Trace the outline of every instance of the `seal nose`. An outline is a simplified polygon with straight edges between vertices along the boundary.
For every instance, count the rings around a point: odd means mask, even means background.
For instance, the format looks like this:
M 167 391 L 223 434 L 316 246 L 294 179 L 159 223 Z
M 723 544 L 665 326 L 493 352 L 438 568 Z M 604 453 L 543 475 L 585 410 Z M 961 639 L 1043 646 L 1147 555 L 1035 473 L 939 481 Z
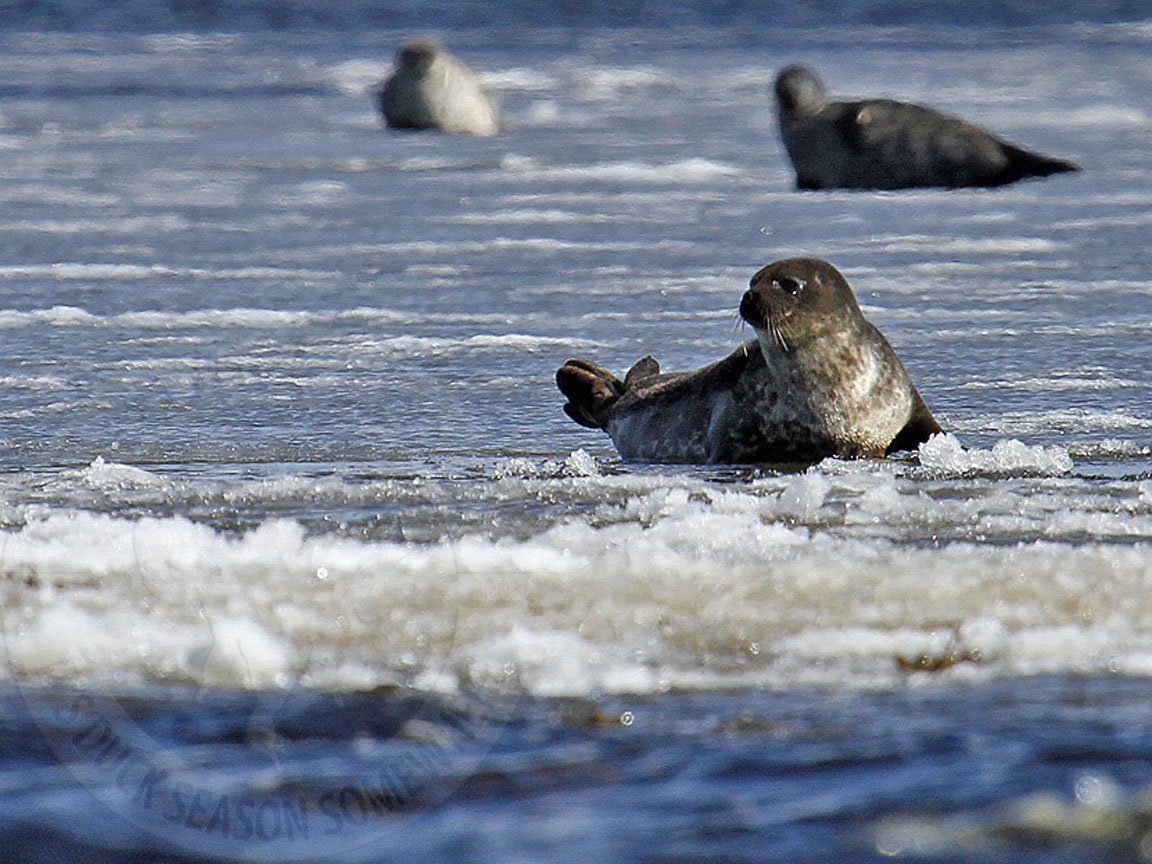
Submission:
M 760 306 L 759 297 L 754 291 L 750 289 L 743 294 L 739 308 L 739 312 L 742 318 L 748 323 L 755 327 L 762 326 L 764 317 Z

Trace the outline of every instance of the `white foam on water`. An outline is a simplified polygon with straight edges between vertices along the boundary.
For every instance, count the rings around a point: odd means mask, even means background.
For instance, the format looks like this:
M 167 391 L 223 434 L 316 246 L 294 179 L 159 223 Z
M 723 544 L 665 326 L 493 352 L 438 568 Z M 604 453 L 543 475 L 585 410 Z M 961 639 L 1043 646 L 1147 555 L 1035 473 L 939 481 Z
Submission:
M 103 127 L 99 134 L 99 140 L 106 142 L 139 143 L 137 142 L 176 144 L 195 140 L 196 136 L 190 132 L 174 131 L 170 129 L 144 128 L 131 124 L 125 125 L 115 125 Z
M 582 449 L 577 449 L 561 462 L 547 460 L 543 462 L 524 458 L 515 458 L 503 460 L 494 467 L 494 476 L 498 479 L 538 479 L 556 477 L 597 477 L 602 474 L 595 458 Z
M 1082 231 L 1087 229 L 1092 230 L 1120 226 L 1141 226 L 1152 223 L 1152 213 L 1125 213 L 1118 215 L 1114 214 L 1099 216 L 1085 217 L 1053 222 L 1050 227 L 1057 230 L 1069 230 Z M 1135 284 L 1146 285 L 1146 283 L 1136 283 Z
M 100 208 L 117 207 L 122 201 L 115 195 L 91 192 L 62 185 L 32 185 L 6 184 L 4 188 L 0 188 L 0 201 L 19 203 L 53 204 L 65 207 L 96 207 Z
M 136 236 L 146 232 L 170 233 L 187 230 L 193 225 L 189 218 L 176 214 L 159 214 L 150 216 L 138 216 L 113 219 L 101 219 L 12 220 L 0 223 L 0 230 L 50 234 L 110 234 Z M 20 270 L 14 270 L 11 275 L 16 275 Z
M 1138 127 L 1152 124 L 1152 118 L 1145 112 L 1129 106 L 1113 104 L 1102 104 L 1061 111 L 1053 124 L 1068 127 L 1076 126 L 1081 127 L 1108 127 L 1125 126 Z
M 33 375 L 29 376 L 19 375 L 5 375 L 0 377 L 0 387 L 11 388 L 19 388 L 33 390 L 48 390 L 65 389 L 70 385 L 66 379 L 60 377 L 47 375 Z
M 896 237 L 886 237 L 882 235 L 859 242 L 883 252 L 893 252 L 928 251 L 941 254 L 949 253 L 1012 254 L 1053 252 L 1065 245 L 1047 238 L 1035 237 L 971 238 L 959 237 L 945 240 L 933 235 L 911 235 Z
M 619 651 L 584 640 L 578 633 L 559 631 L 536 631 L 514 624 L 511 630 L 472 646 L 463 656 L 461 666 L 466 682 L 472 686 L 502 687 L 510 681 L 536 695 L 544 697 L 581 696 L 597 691 L 652 692 L 654 683 L 653 674 L 628 662 Z
M 161 487 L 167 484 L 163 477 L 143 469 L 130 465 L 106 461 L 103 456 L 98 456 L 88 467 L 71 475 L 88 488 L 106 491 L 112 491 L 135 487 Z
M 660 87 L 674 88 L 683 86 L 683 82 L 666 68 L 651 66 L 640 66 L 624 68 L 601 68 L 581 69 L 577 71 L 576 94 L 577 98 L 595 101 L 604 101 L 620 99 L 623 94 Z
M 511 237 L 495 237 L 487 241 L 473 241 L 465 240 L 449 241 L 431 240 L 405 241 L 348 247 L 347 252 L 357 254 L 373 253 L 398 255 L 407 257 L 415 254 L 427 254 L 439 257 L 490 254 L 496 251 L 566 252 L 571 251 L 597 252 L 612 251 L 637 251 L 685 250 L 696 248 L 689 241 L 665 240 L 650 242 L 623 240 L 576 241 L 547 237 L 515 238 Z
M 211 686 L 237 686 L 253 689 L 263 689 L 286 686 L 291 681 L 289 661 L 290 655 L 288 646 L 259 624 L 248 618 L 212 618 L 207 639 L 193 649 L 188 658 L 188 664 L 199 673 L 198 682 Z
M 329 180 L 315 180 L 299 184 L 288 193 L 271 199 L 277 204 L 289 207 L 303 205 L 323 205 L 338 202 L 347 197 L 350 187 L 344 182 Z
M 1113 376 L 1096 378 L 1083 377 L 1072 374 L 1063 374 L 1058 376 L 1017 378 L 1013 379 L 968 381 L 959 384 L 957 389 L 972 390 L 1001 390 L 1005 388 L 1011 388 L 1023 391 L 1043 393 L 1066 390 L 1080 392 L 1084 391 L 1126 389 L 1143 389 L 1149 385 L 1146 381 L 1132 378 L 1128 379 Z
M 106 317 L 104 321 L 107 325 L 147 329 L 166 329 L 174 327 L 230 327 L 258 329 L 279 329 L 287 327 L 304 327 L 316 324 L 356 321 L 379 323 L 397 323 L 409 320 L 409 315 L 391 310 L 365 307 L 348 310 L 316 312 L 305 310 L 279 310 L 241 307 L 229 309 L 206 309 L 183 312 L 129 312 Z
M 278 329 L 344 322 L 389 323 L 406 323 L 417 319 L 411 314 L 383 308 L 361 307 L 348 310 L 323 311 L 267 309 L 254 308 L 204 309 L 179 312 L 141 311 L 106 315 L 93 314 L 82 308 L 70 306 L 54 306 L 50 308 L 26 311 L 0 310 L 0 328 L 13 328 L 37 325 L 122 327 L 161 330 L 188 327 L 260 329 Z
M 1069 473 L 1073 467 L 1072 459 L 1064 448 L 1052 445 L 1029 446 L 1017 440 L 998 441 L 990 450 L 966 449 L 953 434 L 937 434 L 919 446 L 920 463 L 923 467 L 949 474 L 1016 474 L 1030 472 L 1053 476 Z
M 558 224 L 603 223 L 625 221 L 624 217 L 598 213 L 583 213 L 571 211 L 551 209 L 518 209 L 479 213 L 468 213 L 436 218 L 430 221 L 467 224 Z
M 21 327 L 44 323 L 55 326 L 90 325 L 97 322 L 99 318 L 78 307 L 59 305 L 44 309 L 28 311 L 0 310 L 0 328 L 10 328 Z
M 601 472 L 594 458 L 583 449 L 576 449 L 564 460 L 562 471 L 566 476 L 587 477 L 599 476 Z
M 1152 447 L 1138 442 L 1128 440 L 1107 438 L 1097 442 L 1088 442 L 1070 445 L 1069 452 L 1072 457 L 1083 459 L 1119 457 L 1147 456 L 1152 454 Z
M 442 156 L 413 156 L 404 158 L 393 164 L 396 170 L 412 172 L 464 170 L 477 167 L 476 162 Z
M 140 43 L 149 51 L 162 54 L 173 53 L 186 54 L 184 53 L 207 51 L 216 52 L 232 46 L 238 42 L 241 37 L 227 33 L 207 33 L 175 32 L 149 35 L 140 38 Z
M 329 79 L 337 90 L 351 96 L 363 96 L 384 81 L 392 71 L 392 64 L 387 61 L 363 59 L 353 59 L 321 69 L 322 74 Z
M 495 351 L 518 350 L 529 352 L 550 348 L 591 348 L 604 347 L 604 343 L 586 339 L 551 337 L 513 333 L 500 335 L 492 334 L 479 334 L 461 339 L 449 339 L 440 337 L 400 336 L 361 341 L 359 347 L 387 356 L 401 357 L 455 354 L 474 351 Z
M 38 406 L 34 409 L 21 409 L 5 412 L 0 416 L 12 419 L 18 419 L 63 413 L 74 410 L 75 406 L 74 403 L 58 401 L 44 405 Z
M 660 164 L 629 161 L 557 166 L 545 165 L 532 158 L 509 154 L 502 162 L 503 170 L 528 180 L 577 180 L 608 181 L 621 183 L 686 185 L 711 182 L 719 179 L 739 176 L 742 172 L 735 166 L 719 161 L 696 157 Z
M 987 418 L 988 428 L 999 434 L 1023 435 L 1036 434 L 1051 435 L 1055 429 L 1069 431 L 1082 435 L 1089 431 L 1098 434 L 1122 434 L 1152 428 L 1152 417 L 1125 407 L 1119 407 L 1108 410 L 1074 408 L 1024 411 L 1003 411 Z
M 745 487 L 649 475 L 604 475 L 588 453 L 577 451 L 562 463 L 534 467 L 530 460 L 507 460 L 477 492 L 508 501 L 521 494 L 556 499 L 595 493 L 604 501 L 588 518 L 562 517 L 525 538 L 465 534 L 457 540 L 418 544 L 309 533 L 294 520 L 269 519 L 239 537 L 177 516 L 133 519 L 31 506 L 3 536 L 3 664 L 7 679 L 125 682 L 172 680 L 247 687 L 316 686 L 357 689 L 368 682 L 423 681 L 434 687 L 517 687 L 542 695 L 661 691 L 670 688 L 823 685 L 880 688 L 928 674 L 965 678 L 1069 671 L 1149 673 L 1152 602 L 1143 588 L 1152 572 L 1152 494 L 1102 513 L 1113 491 L 1101 488 L 1077 510 L 1063 478 L 1031 480 L 1023 486 L 939 496 L 892 464 L 831 463 L 798 475 L 763 478 Z M 203 495 L 136 468 L 98 460 L 68 482 L 132 496 Z M 355 486 L 335 478 L 244 481 L 225 500 L 351 500 Z M 360 491 L 368 500 L 444 501 L 444 484 L 388 481 Z M 999 544 L 962 539 L 910 544 L 904 537 L 960 530 L 975 520 L 981 532 L 1004 532 Z M 1135 531 L 1125 545 L 1088 542 L 1095 531 Z M 973 460 L 950 451 L 948 465 L 966 473 Z M 1034 453 L 1016 466 L 1044 464 Z
M 335 271 L 324 271 L 269 267 L 222 268 L 215 270 L 200 268 L 179 268 L 160 265 L 106 264 L 61 262 L 52 264 L 1 266 L 0 279 L 48 276 L 60 281 L 106 281 L 145 280 L 157 278 L 186 277 L 201 279 L 247 279 L 256 280 L 301 278 L 306 279 L 334 278 L 339 274 Z
M 413 275 L 426 276 L 436 276 L 453 278 L 468 274 L 469 268 L 457 264 L 429 263 L 420 263 L 406 266 L 404 271 Z
M 482 80 L 485 86 L 493 90 L 515 90 L 535 92 L 557 90 L 560 86 L 560 80 L 553 75 L 538 69 L 523 67 L 516 67 L 499 70 L 484 70 L 481 75 Z

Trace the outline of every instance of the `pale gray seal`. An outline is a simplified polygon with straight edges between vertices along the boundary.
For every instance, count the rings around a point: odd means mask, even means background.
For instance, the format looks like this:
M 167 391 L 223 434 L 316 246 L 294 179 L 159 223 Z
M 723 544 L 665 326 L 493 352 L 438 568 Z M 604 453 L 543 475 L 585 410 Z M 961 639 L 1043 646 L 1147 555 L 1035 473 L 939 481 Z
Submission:
M 998 187 L 1024 178 L 1080 170 L 1073 163 L 1035 153 L 1002 140 L 972 124 L 922 106 L 885 99 L 832 102 L 820 78 L 807 66 L 795 65 L 783 69 L 776 78 L 775 91 L 781 137 L 796 173 L 796 184 L 798 189 L 893 189 L 917 187 Z
M 649 356 L 635 364 L 622 382 L 603 366 L 573 358 L 557 371 L 557 385 L 568 400 L 564 412 L 581 425 L 606 431 L 625 460 L 671 463 L 812 463 L 827 457 L 880 457 L 898 450 L 911 449 L 941 430 L 887 340 L 863 317 L 848 282 L 830 263 L 809 257 L 777 261 L 756 272 L 740 304 L 740 315 L 756 330 L 757 339 L 746 343 L 726 358 L 695 371 L 661 374 L 658 363 Z
M 480 136 L 492 136 L 501 130 L 501 117 L 496 105 L 473 70 L 434 41 L 422 38 L 406 40 L 397 53 L 395 70 L 379 89 L 379 103 L 387 126 L 399 129 L 434 129 L 451 133 L 465 133 Z

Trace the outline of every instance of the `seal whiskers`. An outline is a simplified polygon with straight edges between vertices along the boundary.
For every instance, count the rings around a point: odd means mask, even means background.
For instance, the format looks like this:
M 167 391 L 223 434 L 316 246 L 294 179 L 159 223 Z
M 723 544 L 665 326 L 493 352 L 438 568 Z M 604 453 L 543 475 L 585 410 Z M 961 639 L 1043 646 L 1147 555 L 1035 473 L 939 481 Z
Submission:
M 774 319 L 770 317 L 767 320 L 768 327 L 775 341 L 784 352 L 788 353 L 790 349 L 785 337 L 782 332 L 779 326 Z

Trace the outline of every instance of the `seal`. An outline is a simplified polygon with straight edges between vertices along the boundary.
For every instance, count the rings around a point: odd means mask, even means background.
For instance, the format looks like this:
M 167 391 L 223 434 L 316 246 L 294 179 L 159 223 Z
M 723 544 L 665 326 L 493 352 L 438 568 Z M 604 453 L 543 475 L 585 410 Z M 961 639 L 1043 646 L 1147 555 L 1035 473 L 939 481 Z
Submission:
M 378 93 L 379 106 L 388 128 L 418 130 L 433 129 L 451 133 L 463 133 L 481 136 L 495 135 L 501 128 L 500 114 L 496 105 L 473 70 L 432 39 L 414 38 L 404 42 L 397 53 L 394 72 L 381 86 Z
M 570 359 L 557 372 L 556 381 L 567 402 L 563 409 L 577 424 L 606 431 L 624 460 L 669 463 L 813 463 L 827 457 L 876 459 L 899 450 L 913 449 L 941 429 L 920 396 L 903 365 L 883 335 L 863 317 L 848 282 L 831 264 L 816 258 L 792 258 L 771 263 L 756 273 L 740 303 L 740 316 L 755 329 L 756 337 L 723 359 L 695 371 L 663 373 L 654 358 L 646 357 L 633 366 L 623 381 L 601 366 L 583 359 Z
M 821 79 L 807 66 L 795 65 L 784 68 L 775 79 L 775 92 L 781 138 L 796 173 L 796 184 L 798 189 L 895 189 L 919 187 L 998 187 L 1026 178 L 1080 170 L 1074 163 L 1036 153 L 1000 139 L 973 124 L 923 106 L 886 99 L 851 101 L 831 101 Z

